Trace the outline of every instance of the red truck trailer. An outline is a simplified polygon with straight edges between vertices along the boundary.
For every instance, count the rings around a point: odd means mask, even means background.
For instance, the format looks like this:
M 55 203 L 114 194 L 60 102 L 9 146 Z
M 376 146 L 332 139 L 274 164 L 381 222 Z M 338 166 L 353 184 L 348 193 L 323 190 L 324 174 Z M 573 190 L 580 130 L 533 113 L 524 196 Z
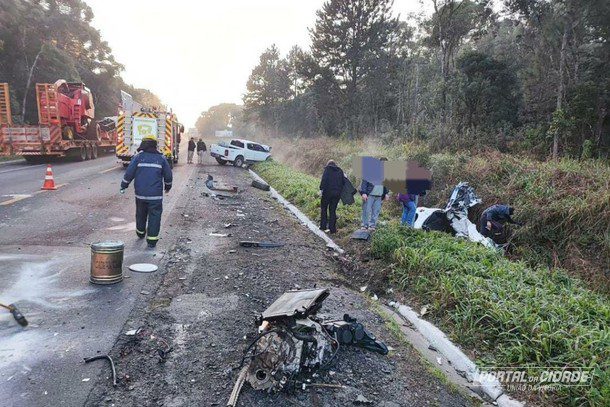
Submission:
M 87 87 L 81 83 L 71 83 L 60 79 L 55 84 L 42 83 L 36 84 L 36 90 L 38 113 L 38 125 L 13 124 L 10 106 L 9 86 L 5 83 L 0 83 L 0 156 L 22 156 L 29 162 L 41 162 L 53 157 L 73 157 L 79 160 L 96 159 L 99 153 L 114 152 L 117 140 L 116 119 L 108 118 L 95 122 L 93 96 Z

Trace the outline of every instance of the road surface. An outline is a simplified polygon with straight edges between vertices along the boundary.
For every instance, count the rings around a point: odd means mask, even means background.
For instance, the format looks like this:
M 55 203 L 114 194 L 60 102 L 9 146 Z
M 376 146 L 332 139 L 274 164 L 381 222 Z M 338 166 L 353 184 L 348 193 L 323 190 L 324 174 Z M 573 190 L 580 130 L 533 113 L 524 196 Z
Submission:
M 87 380 L 108 369 L 103 360 L 85 366 L 82 358 L 108 353 L 138 297 L 147 283 L 156 276 L 127 272 L 125 283 L 109 286 L 94 286 L 89 283 L 90 243 L 101 240 L 122 240 L 125 244 L 125 265 L 144 261 L 158 264 L 173 237 L 171 227 L 162 228 L 161 239 L 156 250 L 146 249 L 146 242 L 136 239 L 134 221 L 135 207 L 132 185 L 124 196 L 117 193 L 124 169 L 112 156 L 104 156 L 92 161 L 56 163 L 52 167 L 58 191 L 40 191 L 47 166 L 12 163 L 0 165 L 0 293 L 0 302 L 17 304 L 30 323 L 26 330 L 17 325 L 8 312 L 0 312 L 0 401 L 10 400 L 10 406 L 82 406 L 94 382 Z M 164 219 L 179 204 L 180 195 L 193 171 L 193 166 L 176 166 L 174 173 L 174 188 L 164 201 Z

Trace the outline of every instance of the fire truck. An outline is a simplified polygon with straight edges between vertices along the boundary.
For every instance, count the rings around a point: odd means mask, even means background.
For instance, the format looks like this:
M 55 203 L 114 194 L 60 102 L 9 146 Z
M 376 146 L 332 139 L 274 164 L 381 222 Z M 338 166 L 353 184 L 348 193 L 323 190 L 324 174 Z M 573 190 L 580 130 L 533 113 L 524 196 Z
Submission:
M 0 83 L 0 156 L 22 156 L 29 162 L 43 162 L 52 157 L 72 157 L 82 161 L 97 158 L 100 153 L 114 151 L 117 139 L 116 124 L 114 118 L 106 118 L 100 121 L 94 121 L 95 109 L 91 92 L 83 83 L 58 80 L 54 84 L 38 83 L 35 88 L 37 100 L 38 125 L 13 124 L 10 103 L 9 87 L 7 83 Z
M 158 150 L 164 154 L 171 166 L 179 161 L 179 145 L 184 128 L 179 122 L 177 117 L 173 112 L 154 108 L 146 108 L 134 101 L 129 94 L 122 92 L 122 103 L 117 121 L 117 134 L 116 155 L 124 167 L 128 166 L 131 159 L 136 153 L 144 136 L 153 135 L 157 138 Z

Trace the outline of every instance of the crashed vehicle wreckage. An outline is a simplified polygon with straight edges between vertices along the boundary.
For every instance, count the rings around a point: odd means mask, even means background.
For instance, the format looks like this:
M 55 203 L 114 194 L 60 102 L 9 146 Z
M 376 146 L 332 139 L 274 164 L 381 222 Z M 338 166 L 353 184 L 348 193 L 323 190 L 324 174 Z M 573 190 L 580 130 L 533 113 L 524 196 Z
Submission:
M 504 246 L 496 244 L 491 238 L 483 236 L 477 229 L 476 225 L 468 219 L 468 210 L 483 201 L 476 194 L 475 189 L 466 182 L 460 182 L 454 189 L 449 199 L 445 209 L 435 208 L 418 207 L 416 211 L 416 217 L 414 223 L 414 228 L 428 231 L 433 230 L 449 233 L 457 237 L 466 238 L 470 240 L 496 250 L 501 250 Z
M 227 406 L 236 406 L 237 400 L 244 382 L 248 382 L 253 389 L 271 392 L 294 390 L 305 379 L 317 370 L 329 367 L 342 346 L 356 346 L 385 355 L 389 349 L 355 319 L 345 314 L 342 320 L 324 320 L 315 316 L 323 302 L 330 294 L 329 289 L 311 289 L 285 292 L 257 318 L 259 334 L 246 349 L 240 365 L 240 373 Z

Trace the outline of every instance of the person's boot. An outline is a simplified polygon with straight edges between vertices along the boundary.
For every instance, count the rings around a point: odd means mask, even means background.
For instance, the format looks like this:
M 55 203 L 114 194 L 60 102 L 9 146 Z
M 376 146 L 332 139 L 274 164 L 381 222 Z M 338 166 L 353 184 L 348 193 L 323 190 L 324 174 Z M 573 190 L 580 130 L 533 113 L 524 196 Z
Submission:
M 148 248 L 152 248 L 151 249 L 156 247 L 157 241 L 147 241 Z
M 137 235 L 139 239 L 143 239 L 145 237 L 145 233 L 141 233 L 137 231 L 136 230 L 136 235 Z

